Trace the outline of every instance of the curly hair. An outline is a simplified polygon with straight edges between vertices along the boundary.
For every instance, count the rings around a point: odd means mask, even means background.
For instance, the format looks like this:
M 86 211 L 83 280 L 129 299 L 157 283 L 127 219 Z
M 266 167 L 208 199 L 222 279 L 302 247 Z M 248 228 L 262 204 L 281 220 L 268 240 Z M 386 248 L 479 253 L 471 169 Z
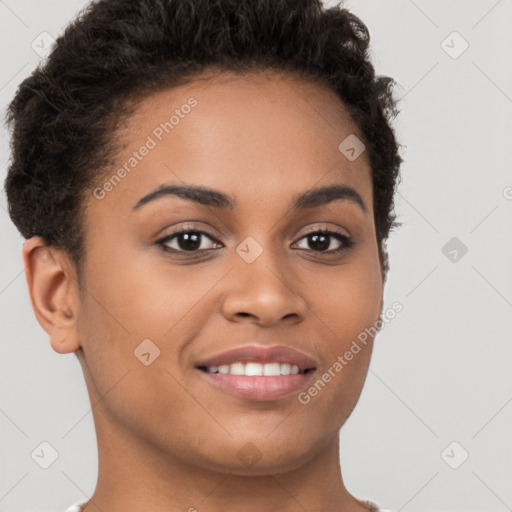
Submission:
M 209 69 L 233 71 L 276 69 L 320 81 L 335 92 L 347 109 L 363 137 L 370 163 L 373 189 L 374 220 L 384 280 L 389 267 L 385 242 L 391 229 L 398 225 L 394 211 L 394 196 L 402 160 L 390 121 L 399 113 L 393 95 L 394 79 L 377 75 L 369 57 L 370 33 L 363 22 L 340 4 L 327 8 L 318 0 L 99 0 L 91 3 L 76 16 L 57 40 L 49 56 L 20 85 L 6 112 L 6 122 L 11 129 L 11 157 L 5 185 L 10 217 L 24 238 L 40 235 L 47 244 L 66 250 L 79 272 L 84 253 L 84 200 L 105 169 L 113 163 L 117 149 L 116 130 L 144 97 L 154 92 L 184 84 Z

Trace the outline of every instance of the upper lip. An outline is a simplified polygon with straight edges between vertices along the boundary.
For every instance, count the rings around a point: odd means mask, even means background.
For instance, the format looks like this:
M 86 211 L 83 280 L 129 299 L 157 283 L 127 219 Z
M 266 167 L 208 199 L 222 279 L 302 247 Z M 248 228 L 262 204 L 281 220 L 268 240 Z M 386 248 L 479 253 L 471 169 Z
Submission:
M 316 361 L 310 357 L 290 347 L 281 345 L 277 346 L 266 347 L 255 345 L 247 345 L 242 347 L 236 348 L 213 356 L 213 357 L 200 361 L 197 367 L 207 367 L 224 365 L 228 365 L 238 362 L 254 362 L 263 364 L 277 362 L 282 364 L 287 363 L 298 366 L 300 370 L 315 369 L 317 365 Z

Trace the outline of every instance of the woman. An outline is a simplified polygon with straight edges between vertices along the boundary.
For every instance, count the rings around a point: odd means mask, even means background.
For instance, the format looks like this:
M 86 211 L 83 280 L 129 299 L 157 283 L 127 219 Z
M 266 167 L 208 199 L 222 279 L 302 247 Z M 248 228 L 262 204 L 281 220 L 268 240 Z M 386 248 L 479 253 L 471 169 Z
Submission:
M 56 353 L 75 353 L 81 364 L 92 406 L 99 451 L 98 483 L 91 498 L 69 507 L 68 512 L 195 511 L 383 511 L 372 501 L 352 496 L 343 483 L 339 458 L 339 432 L 358 401 L 367 374 L 375 333 L 379 329 L 388 264 L 385 243 L 395 223 L 393 199 L 401 161 L 390 120 L 396 113 L 390 77 L 377 77 L 368 57 L 369 34 L 363 22 L 340 6 L 327 9 L 318 1 L 266 0 L 105 0 L 90 5 L 66 28 L 46 62 L 21 84 L 8 110 L 8 121 L 13 126 L 12 155 L 6 186 L 11 218 L 26 239 L 23 254 L 32 306 Z

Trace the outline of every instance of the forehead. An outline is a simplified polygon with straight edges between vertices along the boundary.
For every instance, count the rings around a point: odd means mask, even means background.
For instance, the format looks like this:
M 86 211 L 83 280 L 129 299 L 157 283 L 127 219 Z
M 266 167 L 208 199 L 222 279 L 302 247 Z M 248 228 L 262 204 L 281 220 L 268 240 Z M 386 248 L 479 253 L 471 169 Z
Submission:
M 371 207 L 371 177 L 366 151 L 353 161 L 349 160 L 339 147 L 347 137 L 363 137 L 336 93 L 323 84 L 286 73 L 273 71 L 243 73 L 206 73 L 181 86 L 159 91 L 141 100 L 119 134 L 125 145 L 117 156 L 115 166 L 103 178 L 107 180 L 123 167 L 122 180 L 116 179 L 108 194 L 110 200 L 136 202 L 139 197 L 160 185 L 190 183 L 223 190 L 233 196 L 247 199 L 258 200 L 281 197 L 289 191 L 295 195 L 297 191 L 327 184 L 342 183 L 359 189 L 367 205 Z

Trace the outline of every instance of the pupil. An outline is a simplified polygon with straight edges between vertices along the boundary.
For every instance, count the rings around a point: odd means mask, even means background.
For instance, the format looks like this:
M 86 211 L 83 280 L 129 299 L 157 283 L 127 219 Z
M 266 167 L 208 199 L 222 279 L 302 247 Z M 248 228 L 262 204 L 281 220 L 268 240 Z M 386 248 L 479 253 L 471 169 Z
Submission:
M 201 235 L 197 233 L 187 233 L 178 235 L 178 244 L 181 250 L 192 251 L 200 247 L 200 239 L 199 241 Z
M 314 234 L 316 235 L 311 235 L 311 238 L 317 249 L 324 250 L 328 249 L 329 245 L 329 243 L 328 236 L 323 234 Z M 324 240 L 319 242 L 320 238 Z

